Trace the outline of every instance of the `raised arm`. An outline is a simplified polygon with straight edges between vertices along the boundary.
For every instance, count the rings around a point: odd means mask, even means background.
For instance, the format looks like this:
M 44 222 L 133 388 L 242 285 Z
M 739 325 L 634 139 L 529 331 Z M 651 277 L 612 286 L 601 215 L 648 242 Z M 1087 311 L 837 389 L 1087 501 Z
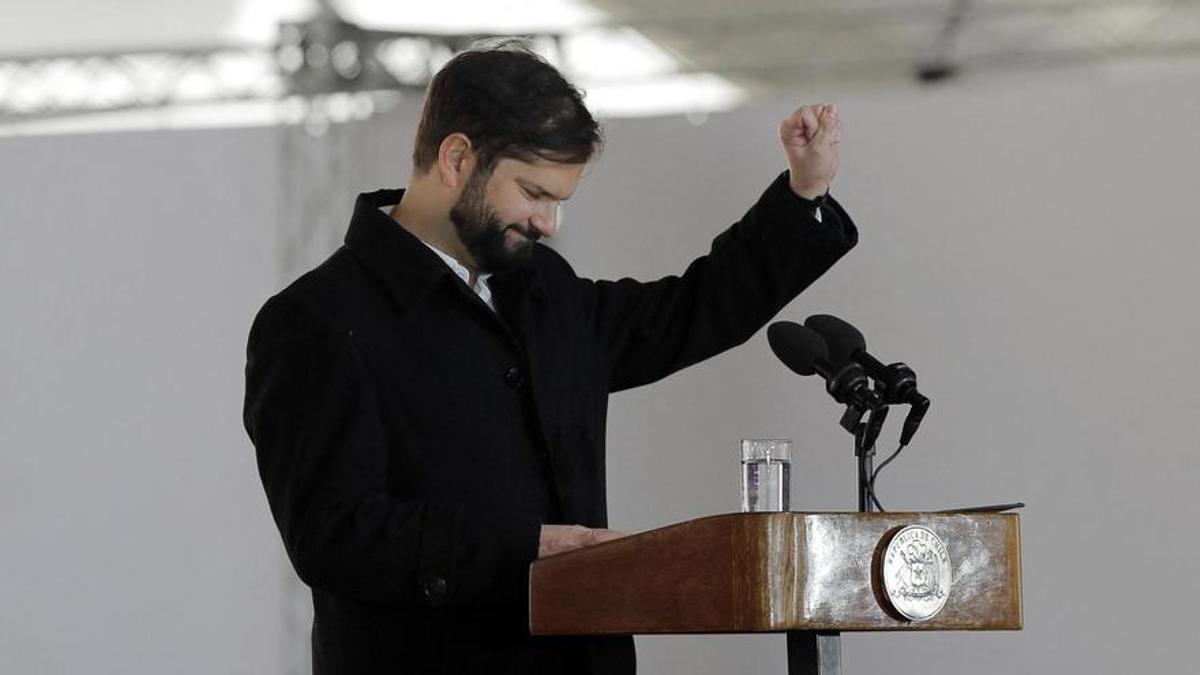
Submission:
M 612 392 L 649 383 L 745 341 L 856 244 L 858 231 L 849 216 L 827 191 L 837 171 L 842 125 L 832 105 L 801 107 L 780 124 L 780 135 L 789 168 L 772 183 L 742 219 L 716 238 L 708 254 L 694 260 L 683 274 L 645 283 L 632 280 L 581 282 L 584 303 L 591 316 Z

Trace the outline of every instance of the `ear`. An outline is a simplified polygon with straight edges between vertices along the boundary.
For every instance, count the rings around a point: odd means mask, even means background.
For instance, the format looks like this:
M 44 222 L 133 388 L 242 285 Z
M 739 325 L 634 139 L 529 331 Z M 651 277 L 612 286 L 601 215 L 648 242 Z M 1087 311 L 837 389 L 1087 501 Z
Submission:
M 439 177 L 445 186 L 452 189 L 458 189 L 471 173 L 475 163 L 475 157 L 470 140 L 464 133 L 456 132 L 445 137 L 439 147 L 437 166 Z

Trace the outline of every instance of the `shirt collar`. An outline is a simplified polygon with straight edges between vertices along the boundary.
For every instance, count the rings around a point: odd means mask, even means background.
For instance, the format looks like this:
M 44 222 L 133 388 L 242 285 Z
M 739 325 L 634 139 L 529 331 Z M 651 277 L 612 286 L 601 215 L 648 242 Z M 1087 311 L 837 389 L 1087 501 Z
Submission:
M 470 271 L 455 258 L 439 249 L 428 242 L 420 240 L 440 257 L 453 272 L 474 292 L 478 295 L 483 302 L 494 309 L 491 297 L 492 293 L 488 281 L 492 277 L 492 273 L 482 273 L 477 275 L 474 285 L 470 283 Z
M 470 286 L 470 270 L 452 256 L 434 246 L 428 242 L 421 240 L 427 247 L 440 257 L 463 282 Z M 493 275 L 490 273 L 481 273 L 477 275 L 476 282 L 477 287 L 481 286 Z

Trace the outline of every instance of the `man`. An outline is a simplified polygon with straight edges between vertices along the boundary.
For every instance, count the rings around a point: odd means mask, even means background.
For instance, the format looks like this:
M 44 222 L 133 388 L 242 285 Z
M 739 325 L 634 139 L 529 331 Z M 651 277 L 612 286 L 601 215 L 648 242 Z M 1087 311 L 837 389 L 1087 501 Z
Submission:
M 413 175 L 408 190 L 386 190 L 360 195 L 343 248 L 265 303 L 249 337 L 245 418 L 271 509 L 297 573 L 313 589 L 315 673 L 633 673 L 632 638 L 530 637 L 527 625 L 527 568 L 536 558 L 620 536 L 607 528 L 604 455 L 605 419 L 608 393 L 646 384 L 743 342 L 854 245 L 857 232 L 843 209 L 825 193 L 837 170 L 841 124 L 832 105 L 802 107 L 779 127 L 789 167 L 752 208 L 681 275 L 649 283 L 581 280 L 560 256 L 537 241 L 555 232 L 557 205 L 571 196 L 601 137 L 579 94 L 556 70 L 529 52 L 509 46 L 466 51 L 445 65 L 431 84 L 416 139 Z

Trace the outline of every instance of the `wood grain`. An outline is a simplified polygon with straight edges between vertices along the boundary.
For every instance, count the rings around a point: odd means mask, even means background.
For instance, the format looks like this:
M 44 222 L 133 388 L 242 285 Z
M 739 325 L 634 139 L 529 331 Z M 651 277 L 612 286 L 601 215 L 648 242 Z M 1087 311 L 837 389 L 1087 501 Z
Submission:
M 530 621 L 533 634 L 737 633 L 800 630 L 874 631 L 879 630 L 1013 630 L 1022 628 L 1019 516 L 1010 514 L 882 513 L 737 513 L 697 519 L 536 561 L 530 569 Z M 945 542 L 952 566 L 952 586 L 945 608 L 926 622 L 911 622 L 890 611 L 877 571 L 880 554 L 890 535 L 905 525 L 927 526 Z

